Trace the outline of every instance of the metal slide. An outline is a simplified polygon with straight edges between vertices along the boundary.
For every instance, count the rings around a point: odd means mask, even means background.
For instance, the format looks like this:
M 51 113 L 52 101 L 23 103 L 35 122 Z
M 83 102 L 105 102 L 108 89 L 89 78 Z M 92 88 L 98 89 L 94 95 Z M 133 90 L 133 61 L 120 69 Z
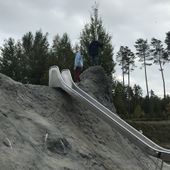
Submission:
M 159 158 L 166 162 L 170 162 L 170 150 L 164 148 L 158 145 L 152 141 L 123 120 L 117 115 L 116 114 L 112 112 L 100 103 L 85 92 L 78 87 L 73 81 L 69 70 L 63 70 L 60 74 L 60 69 L 56 66 L 54 66 L 50 68 L 49 73 L 49 86 L 52 87 L 60 87 L 74 98 L 77 99 L 86 105 L 93 111 L 97 113 L 97 115 L 108 123 L 114 128 L 122 134 L 122 135 L 127 137 L 131 142 L 135 144 L 139 147 L 145 152 L 157 158 Z

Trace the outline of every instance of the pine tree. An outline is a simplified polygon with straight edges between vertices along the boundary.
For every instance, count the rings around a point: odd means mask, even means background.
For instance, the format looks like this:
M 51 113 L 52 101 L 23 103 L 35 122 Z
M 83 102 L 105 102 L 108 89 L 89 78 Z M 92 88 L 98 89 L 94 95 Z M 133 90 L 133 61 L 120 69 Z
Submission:
M 147 62 L 147 61 L 151 60 L 149 50 L 149 46 L 147 40 L 141 39 L 139 39 L 135 42 L 135 46 L 137 53 L 136 53 L 139 58 L 139 61 L 142 62 L 142 66 L 144 67 L 145 75 L 146 88 L 147 92 L 147 96 L 149 99 L 149 93 L 148 84 L 147 71 L 146 66 L 150 66 L 152 64 Z
M 132 109 L 134 112 L 134 114 L 136 114 L 135 111 L 136 108 L 140 106 L 141 108 L 142 104 L 142 93 L 143 95 L 142 88 L 140 86 L 135 84 L 133 87 L 133 96 L 131 101 L 131 105 Z
M 166 33 L 166 35 L 165 42 L 167 46 L 167 50 L 170 55 L 170 31 Z
M 157 39 L 153 38 L 152 37 L 151 44 L 151 53 L 153 56 L 153 62 L 154 64 L 158 64 L 160 68 L 159 70 L 160 70 L 162 78 L 163 83 L 164 99 L 166 96 L 166 90 L 165 83 L 164 72 L 163 65 L 168 62 L 169 62 L 169 58 L 165 51 L 165 48 L 164 50 L 163 45 L 161 41 Z
M 25 63 L 26 73 L 26 79 L 28 79 L 28 82 L 34 84 L 47 84 L 48 74 L 48 67 L 47 62 L 48 64 L 49 50 L 49 44 L 47 38 L 47 32 L 44 36 L 41 30 L 35 33 L 35 36 L 30 32 L 24 35 L 22 39 L 22 43 Z
M 99 59 L 100 59 L 99 63 L 105 70 L 109 75 L 113 72 L 114 66 L 115 65 L 113 61 L 113 48 L 111 42 L 111 36 L 107 33 L 106 32 L 103 26 L 102 19 L 98 17 L 98 9 L 96 5 L 95 6 L 93 10 L 93 13 L 90 18 L 90 23 L 86 24 L 83 29 L 80 36 L 81 52 L 84 58 L 84 65 L 85 69 L 89 67 L 91 65 L 90 62 L 90 57 L 88 54 L 88 48 L 90 44 L 93 40 L 99 40 L 102 45 L 103 43 L 103 47 L 99 52 Z
M 53 59 L 59 67 L 61 69 L 71 69 L 69 70 L 73 71 L 74 63 L 74 55 L 73 50 L 71 44 L 71 42 L 67 34 L 68 33 L 64 33 L 62 37 L 61 36 L 61 39 L 59 35 L 56 35 L 53 41 L 52 51 Z
M 114 81 L 113 86 L 113 96 L 114 104 L 117 110 L 118 114 L 124 116 L 122 117 L 127 117 L 127 105 L 126 107 L 127 101 L 126 103 L 127 99 L 127 96 L 125 92 L 125 87 L 122 85 L 123 84 L 117 81 Z
M 17 60 L 18 64 L 17 62 L 16 75 L 16 80 L 20 82 L 25 83 L 25 67 L 24 67 L 25 65 L 23 51 L 22 45 L 20 41 L 18 41 L 15 46 L 16 46 L 16 56 Z
M 126 46 L 125 48 L 124 46 L 124 53 L 125 59 L 124 57 L 125 62 L 124 67 L 124 73 L 128 75 L 128 87 L 130 87 L 130 72 L 134 70 L 135 64 L 135 56 L 133 52 Z
M 125 54 L 125 50 L 124 46 L 121 46 L 118 52 L 117 53 L 116 60 L 118 63 L 120 67 L 121 65 L 122 74 L 123 82 L 123 86 L 125 86 L 125 65 L 126 59 L 125 61 L 126 55 Z
M 49 53 L 48 49 L 49 45 L 47 38 L 48 34 L 46 33 L 44 36 L 43 33 L 41 31 L 37 31 L 35 35 L 33 47 L 34 62 L 32 64 L 33 71 L 32 69 L 32 76 L 30 77 L 34 78 L 31 80 L 37 84 L 46 84 L 47 82 L 48 69 L 47 64 L 48 57 Z
M 124 52 L 125 50 L 125 63 L 124 70 L 126 75 L 127 73 L 128 77 L 128 109 L 130 114 L 131 106 L 131 95 L 132 93 L 133 95 L 133 91 L 131 94 L 130 82 L 130 73 L 133 69 L 134 71 L 135 63 L 135 56 L 133 52 L 126 46 Z
M 32 66 L 31 66 L 34 59 L 33 50 L 34 37 L 32 33 L 30 32 L 26 33 L 22 38 L 22 43 L 21 41 L 23 53 L 22 63 L 23 67 L 23 79 L 24 83 L 32 83 L 31 80 L 31 74 Z
M 140 105 L 138 104 L 137 104 L 134 110 L 134 114 L 135 118 L 140 118 L 144 116 L 145 114 Z
M 140 86 L 135 84 L 133 87 L 133 91 L 135 99 L 136 100 L 140 100 L 141 99 L 143 94 L 142 89 Z
M 50 67 L 56 65 L 60 67 L 58 63 L 58 55 L 57 51 L 59 42 L 60 41 L 60 37 L 58 34 L 54 37 L 52 47 L 50 49 L 48 60 L 48 67 Z
M 20 69 L 19 66 L 19 62 L 20 58 L 18 58 L 17 53 L 17 46 L 14 39 L 10 38 L 7 40 L 6 40 L 1 49 L 1 54 L 2 58 L 0 58 L 0 69 L 1 73 L 2 73 L 10 77 L 15 80 L 19 80 L 20 78 L 19 73 Z
M 128 93 L 128 101 L 129 113 L 130 111 L 130 72 L 134 69 L 135 65 L 134 62 L 135 62 L 134 58 L 135 60 L 135 56 L 133 52 L 126 46 L 127 47 L 121 46 L 119 52 L 117 54 L 117 58 L 116 58 L 119 63 L 119 65 L 121 65 L 122 72 L 123 78 L 123 87 L 124 85 L 124 75 L 127 74 L 128 76 L 128 89 L 127 87 L 128 91 L 127 91 Z

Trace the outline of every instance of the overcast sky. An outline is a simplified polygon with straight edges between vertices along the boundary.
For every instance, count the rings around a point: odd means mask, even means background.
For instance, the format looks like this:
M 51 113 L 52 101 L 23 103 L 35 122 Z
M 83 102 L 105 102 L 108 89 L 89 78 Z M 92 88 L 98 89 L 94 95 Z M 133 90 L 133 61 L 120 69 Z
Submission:
M 48 39 L 50 42 L 57 33 L 62 35 L 65 32 L 67 32 L 73 43 L 78 42 L 80 33 L 85 24 L 89 22 L 89 17 L 92 11 L 91 8 L 94 4 L 95 1 L 91 0 L 0 0 L 0 45 L 2 45 L 4 40 L 11 37 L 17 40 L 21 38 L 26 32 L 30 31 L 34 32 L 40 29 L 45 33 L 49 33 Z M 138 38 L 142 38 L 150 40 L 153 37 L 157 38 L 164 41 L 166 32 L 170 31 L 170 0 L 98 0 L 96 1 L 99 5 L 99 14 L 103 21 L 103 25 L 112 37 L 112 42 L 116 53 L 120 46 L 121 45 L 127 45 L 134 51 L 134 43 Z M 163 91 L 162 86 L 161 75 L 157 67 L 149 67 L 148 69 L 149 89 L 153 89 L 157 95 L 161 96 Z M 144 92 L 146 91 L 144 77 L 144 70 L 137 69 L 132 73 L 131 84 L 137 83 L 142 87 Z M 170 64 L 168 64 L 165 69 L 166 87 L 168 93 L 170 94 L 170 78 L 168 73 L 170 72 Z M 120 69 L 116 68 L 115 76 L 120 79 L 121 79 Z

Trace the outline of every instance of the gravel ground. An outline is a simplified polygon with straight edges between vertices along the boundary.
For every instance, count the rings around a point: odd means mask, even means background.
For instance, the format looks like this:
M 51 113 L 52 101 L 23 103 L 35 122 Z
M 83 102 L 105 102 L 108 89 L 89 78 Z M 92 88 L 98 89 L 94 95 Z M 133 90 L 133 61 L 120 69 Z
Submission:
M 70 96 L 60 89 L 50 88 L 46 86 L 24 85 L 13 80 L 1 74 L 0 75 L 0 170 L 155 170 L 157 161 L 160 165 L 160 161 L 150 157 L 145 154 L 101 119 L 96 114 L 92 112 L 77 100 L 71 98 Z M 81 76 L 81 81 L 78 86 L 87 92 L 113 111 L 116 112 L 113 103 L 111 96 L 111 88 L 109 85 L 109 80 L 101 67 L 92 67 L 84 72 Z M 165 163 L 164 170 L 170 169 Z

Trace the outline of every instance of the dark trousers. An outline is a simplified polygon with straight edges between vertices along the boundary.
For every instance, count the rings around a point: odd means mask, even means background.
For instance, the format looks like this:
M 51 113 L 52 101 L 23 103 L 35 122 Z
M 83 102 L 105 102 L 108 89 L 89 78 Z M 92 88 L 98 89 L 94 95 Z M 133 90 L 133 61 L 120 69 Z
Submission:
M 80 79 L 81 67 L 76 67 L 74 75 L 74 78 L 75 82 L 80 82 Z
M 92 66 L 99 65 L 99 59 L 98 55 L 93 55 L 95 56 L 91 56 L 91 64 Z

